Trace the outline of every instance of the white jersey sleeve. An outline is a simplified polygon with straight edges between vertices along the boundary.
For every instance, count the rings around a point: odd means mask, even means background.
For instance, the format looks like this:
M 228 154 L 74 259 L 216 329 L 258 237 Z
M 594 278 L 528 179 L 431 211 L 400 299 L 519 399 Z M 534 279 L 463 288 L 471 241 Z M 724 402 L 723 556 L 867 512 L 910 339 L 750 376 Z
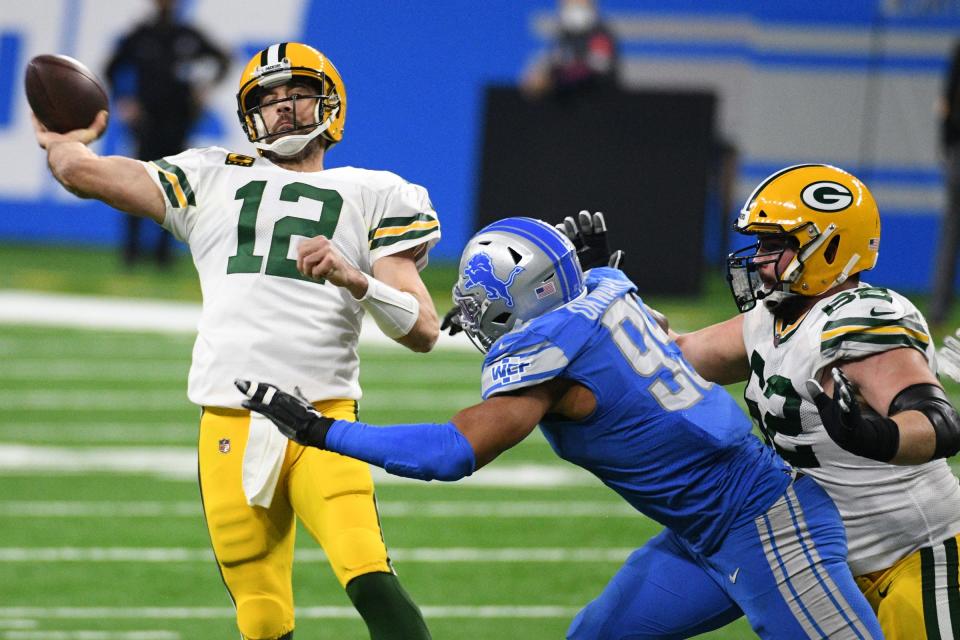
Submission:
M 383 171 L 367 171 L 355 169 L 344 169 L 362 173 L 368 187 L 366 197 L 369 201 L 370 229 L 368 238 L 371 264 L 381 258 L 424 244 L 429 251 L 440 239 L 440 224 L 427 190 L 419 185 L 407 182 L 395 174 Z M 427 265 L 427 251 L 422 251 L 417 261 L 418 270 Z
M 189 242 L 189 236 L 194 226 L 199 208 L 198 202 L 209 196 L 209 177 L 213 175 L 212 168 L 218 165 L 223 165 L 229 156 L 244 157 L 229 153 L 224 149 L 215 147 L 199 149 L 189 149 L 179 154 L 151 161 L 142 161 L 143 166 L 162 193 L 165 206 L 165 217 L 162 226 L 173 234 L 180 241 Z
M 827 304 L 822 307 L 824 318 L 820 338 L 816 372 L 837 361 L 855 360 L 893 349 L 904 347 L 915 349 L 923 354 L 932 368 L 935 361 L 935 350 L 925 319 L 909 300 L 889 289 L 864 285 L 856 289 L 838 294 Z

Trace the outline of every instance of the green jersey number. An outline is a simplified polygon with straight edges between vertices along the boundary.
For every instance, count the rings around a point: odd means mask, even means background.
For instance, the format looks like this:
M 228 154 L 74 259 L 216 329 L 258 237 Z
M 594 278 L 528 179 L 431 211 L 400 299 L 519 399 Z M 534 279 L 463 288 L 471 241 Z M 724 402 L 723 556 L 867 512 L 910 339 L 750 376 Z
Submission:
M 757 376 L 758 384 L 765 397 L 770 398 L 775 396 L 783 398 L 783 418 L 760 410 L 759 404 L 745 397 L 745 401 L 751 415 L 756 421 L 768 445 L 772 445 L 781 457 L 793 466 L 799 468 L 819 467 L 820 464 L 810 445 L 797 445 L 794 450 L 785 449 L 776 443 L 774 436 L 778 433 L 788 436 L 796 436 L 802 433 L 800 413 L 801 398 L 788 378 L 776 374 L 769 377 L 764 376 L 765 362 L 757 351 L 751 357 L 751 374 Z
M 339 221 L 343 200 L 339 193 L 332 190 L 319 188 L 300 182 L 292 182 L 281 189 L 280 201 L 297 203 L 302 198 L 322 203 L 322 215 L 318 221 L 292 216 L 281 217 L 274 225 L 265 271 L 269 275 L 322 283 L 323 279 L 315 280 L 304 276 L 296 270 L 296 261 L 288 257 L 292 235 L 312 237 L 321 235 L 331 239 Z M 248 183 L 238 189 L 234 199 L 242 201 L 237 230 L 237 252 L 228 259 L 227 273 L 260 273 L 264 257 L 254 253 L 257 218 L 267 181 L 257 180 Z

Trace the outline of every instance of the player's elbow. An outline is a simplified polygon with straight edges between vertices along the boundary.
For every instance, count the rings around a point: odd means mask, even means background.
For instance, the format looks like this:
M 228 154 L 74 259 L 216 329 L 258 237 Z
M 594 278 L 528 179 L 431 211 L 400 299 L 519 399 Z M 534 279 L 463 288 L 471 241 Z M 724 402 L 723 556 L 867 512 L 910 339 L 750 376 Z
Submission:
M 439 323 L 435 314 L 424 314 L 421 306 L 421 313 L 414 325 L 406 335 L 396 339 L 398 343 L 415 352 L 424 353 L 431 351 L 436 344 L 439 337 Z
M 408 335 L 403 337 L 403 344 L 413 351 L 420 353 L 425 353 L 431 351 L 436 344 L 439 337 L 439 326 L 430 326 L 419 329 L 415 327 Z

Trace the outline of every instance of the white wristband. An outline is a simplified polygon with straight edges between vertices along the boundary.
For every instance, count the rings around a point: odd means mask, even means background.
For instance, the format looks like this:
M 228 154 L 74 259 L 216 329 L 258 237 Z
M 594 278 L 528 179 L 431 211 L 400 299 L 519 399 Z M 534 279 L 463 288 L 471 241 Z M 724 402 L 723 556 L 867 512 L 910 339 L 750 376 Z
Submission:
M 419 315 L 419 302 L 412 294 L 400 291 L 372 277 L 368 274 L 361 272 L 367 281 L 368 287 L 364 296 L 357 301 L 371 315 L 378 326 L 385 335 L 393 339 L 397 339 L 406 335 L 411 331 Z

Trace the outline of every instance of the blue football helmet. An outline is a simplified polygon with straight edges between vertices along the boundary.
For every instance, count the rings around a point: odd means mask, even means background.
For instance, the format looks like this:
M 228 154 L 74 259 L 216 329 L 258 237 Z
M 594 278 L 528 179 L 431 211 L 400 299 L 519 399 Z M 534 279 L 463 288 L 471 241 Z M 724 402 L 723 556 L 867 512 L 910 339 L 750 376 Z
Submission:
M 460 261 L 459 278 L 453 289 L 453 300 L 459 309 L 461 323 L 465 332 L 480 350 L 486 352 L 494 342 L 520 322 L 529 321 L 577 298 L 584 290 L 584 276 L 573 245 L 565 235 L 544 221 L 523 217 L 511 217 L 488 225 L 473 236 L 464 250 Z

